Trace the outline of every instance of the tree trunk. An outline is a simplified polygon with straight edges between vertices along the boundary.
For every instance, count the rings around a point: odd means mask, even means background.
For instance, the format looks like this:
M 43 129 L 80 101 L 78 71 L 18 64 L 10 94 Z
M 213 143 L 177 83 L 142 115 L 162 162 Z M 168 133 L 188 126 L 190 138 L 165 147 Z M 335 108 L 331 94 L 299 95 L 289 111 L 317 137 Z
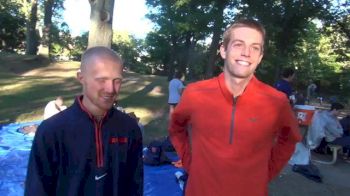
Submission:
M 178 56 L 179 48 L 177 42 L 178 37 L 174 35 L 171 35 L 171 44 L 172 42 L 170 57 L 168 65 L 168 81 L 170 81 L 174 76 L 174 74 L 177 70 L 178 72 L 178 66 L 179 62 Z
M 215 62 L 217 59 L 217 55 L 219 47 L 220 37 L 222 33 L 224 24 L 224 10 L 226 3 L 226 1 L 218 1 L 217 4 L 217 9 L 214 15 L 215 19 L 214 20 L 213 32 L 212 41 L 209 48 L 208 53 L 208 58 L 209 56 L 206 73 L 206 77 L 209 78 L 213 76 Z
M 52 37 L 51 33 L 52 25 L 52 20 L 53 10 L 54 0 L 46 0 L 44 4 L 44 27 L 42 41 L 42 45 L 47 47 L 48 49 L 48 51 L 47 52 L 49 57 L 51 58 L 51 54 L 52 48 L 51 44 L 52 42 L 51 37 Z
M 179 62 L 180 62 L 178 70 L 182 73 L 186 75 L 187 73 L 186 78 L 192 78 L 192 72 L 188 72 L 192 69 L 189 68 L 191 67 L 190 64 L 193 63 L 193 59 L 195 47 L 197 42 L 195 38 L 195 33 L 190 31 L 186 33 L 185 44 L 183 49 L 182 50 L 182 55 L 180 55 L 180 57 Z
M 104 46 L 109 48 L 111 47 L 112 37 L 113 32 L 112 29 L 113 10 L 114 6 L 114 0 L 89 0 L 91 8 L 90 21 L 90 27 L 88 44 L 88 48 L 96 46 Z
M 29 3 L 31 3 L 30 8 L 31 6 L 30 11 L 28 19 L 26 26 L 27 31 L 26 32 L 26 54 L 29 55 L 36 55 L 38 50 L 38 36 L 36 32 L 37 14 L 37 8 L 38 4 L 37 0 L 34 0 Z

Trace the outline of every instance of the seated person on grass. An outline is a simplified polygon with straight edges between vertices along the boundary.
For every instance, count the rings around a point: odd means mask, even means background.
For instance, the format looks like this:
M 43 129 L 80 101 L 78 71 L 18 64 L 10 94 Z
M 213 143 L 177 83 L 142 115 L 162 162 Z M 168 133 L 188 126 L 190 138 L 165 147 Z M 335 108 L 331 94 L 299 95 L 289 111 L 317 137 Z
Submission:
M 58 96 L 56 99 L 49 102 L 48 103 L 45 107 L 44 112 L 44 120 L 62 111 L 68 107 L 64 105 L 63 104 L 63 98 L 62 96 Z

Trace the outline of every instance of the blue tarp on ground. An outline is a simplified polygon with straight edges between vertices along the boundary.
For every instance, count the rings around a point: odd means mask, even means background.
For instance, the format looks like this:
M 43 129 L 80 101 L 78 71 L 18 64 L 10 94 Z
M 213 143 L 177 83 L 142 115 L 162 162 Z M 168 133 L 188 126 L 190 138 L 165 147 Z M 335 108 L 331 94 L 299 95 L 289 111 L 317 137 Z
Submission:
M 22 196 L 24 191 L 24 183 L 27 167 L 29 154 L 33 139 L 34 137 L 18 132 L 18 129 L 25 126 L 37 124 L 41 122 L 31 122 L 27 123 L 16 123 L 0 126 L 0 196 Z M 161 196 L 165 195 L 170 196 L 181 196 L 182 192 L 177 183 L 174 174 L 178 169 L 171 165 L 164 165 L 155 167 L 151 166 L 144 166 L 144 196 Z

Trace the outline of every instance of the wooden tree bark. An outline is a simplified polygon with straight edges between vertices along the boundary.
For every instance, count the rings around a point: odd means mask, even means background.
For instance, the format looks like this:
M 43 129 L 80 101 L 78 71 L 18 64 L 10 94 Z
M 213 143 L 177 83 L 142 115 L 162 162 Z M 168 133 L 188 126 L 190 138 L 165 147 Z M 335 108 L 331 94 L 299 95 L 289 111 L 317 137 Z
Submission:
M 28 20 L 26 26 L 26 54 L 29 55 L 36 55 L 38 50 L 38 36 L 36 32 L 37 14 L 38 1 L 37 0 L 33 0 L 29 3 L 31 3 L 30 7 L 30 11 L 28 16 Z
M 89 0 L 91 8 L 90 21 L 90 27 L 88 43 L 88 48 L 96 46 L 104 46 L 109 48 L 111 47 L 112 37 L 113 32 L 112 29 L 113 10 L 114 6 L 114 0 Z
M 214 20 L 213 32 L 212 41 L 209 48 L 208 53 L 209 60 L 208 61 L 206 72 L 206 77 L 209 78 L 213 76 L 213 74 L 215 63 L 217 59 L 217 55 L 220 44 L 220 36 L 221 36 L 223 32 L 224 22 L 224 10 L 227 3 L 226 1 L 220 0 L 222 1 L 217 1 L 217 7 L 216 11 L 214 15 L 215 19 Z
M 44 4 L 44 27 L 42 41 L 43 46 L 49 47 L 48 48 L 48 56 L 51 57 L 52 46 L 51 45 L 52 41 L 51 38 L 52 22 L 53 8 L 54 4 L 54 0 L 46 0 Z

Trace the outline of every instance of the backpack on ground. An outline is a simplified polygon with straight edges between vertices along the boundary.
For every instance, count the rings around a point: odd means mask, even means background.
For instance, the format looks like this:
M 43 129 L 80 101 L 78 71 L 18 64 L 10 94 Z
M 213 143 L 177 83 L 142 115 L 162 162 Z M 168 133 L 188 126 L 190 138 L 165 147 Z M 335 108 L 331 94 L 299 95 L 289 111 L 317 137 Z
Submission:
M 161 139 L 152 141 L 145 150 L 143 158 L 144 164 L 148 165 L 152 165 L 154 166 L 164 164 L 169 164 L 174 161 L 178 160 L 178 157 L 175 150 L 168 137 Z

